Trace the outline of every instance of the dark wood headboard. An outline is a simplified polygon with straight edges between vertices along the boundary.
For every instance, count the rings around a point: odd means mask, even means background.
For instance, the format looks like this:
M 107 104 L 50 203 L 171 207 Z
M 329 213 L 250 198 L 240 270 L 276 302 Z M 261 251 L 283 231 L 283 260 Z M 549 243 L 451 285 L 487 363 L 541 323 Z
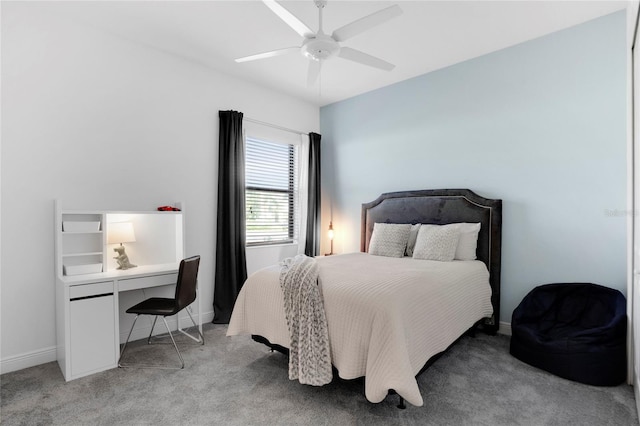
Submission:
M 384 193 L 374 201 L 362 205 L 361 233 L 361 252 L 367 252 L 373 228 L 375 223 L 445 224 L 462 222 L 481 223 L 481 229 L 478 237 L 477 258 L 486 264 L 490 274 L 490 282 L 492 289 L 492 303 L 495 315 L 484 326 L 491 332 L 496 332 L 499 326 L 500 304 L 501 237 L 502 211 L 502 200 L 484 198 L 467 189 L 442 189 L 440 190 L 422 190 Z

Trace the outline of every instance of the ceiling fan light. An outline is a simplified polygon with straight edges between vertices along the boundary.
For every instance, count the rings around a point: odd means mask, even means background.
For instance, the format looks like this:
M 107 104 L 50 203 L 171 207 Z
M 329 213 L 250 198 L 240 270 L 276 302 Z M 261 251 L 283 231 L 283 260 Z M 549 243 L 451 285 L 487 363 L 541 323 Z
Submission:
M 319 62 L 320 60 L 320 58 L 316 56 L 311 52 L 303 49 L 302 52 L 303 56 L 304 56 L 308 59 Z
M 304 56 L 310 59 L 318 61 L 327 59 L 338 54 L 340 51 L 340 45 L 329 36 L 323 34 L 319 34 L 314 38 L 310 39 L 306 39 L 301 47 L 301 51 Z

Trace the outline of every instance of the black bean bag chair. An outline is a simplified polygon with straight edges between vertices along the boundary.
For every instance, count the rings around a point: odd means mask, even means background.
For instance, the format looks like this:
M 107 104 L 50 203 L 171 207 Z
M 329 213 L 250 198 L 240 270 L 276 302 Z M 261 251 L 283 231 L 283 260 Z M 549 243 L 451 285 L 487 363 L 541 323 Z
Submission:
M 590 283 L 566 283 L 542 285 L 533 289 L 513 312 L 511 325 L 512 335 L 510 345 L 510 354 L 522 361 L 561 377 L 586 384 L 602 386 L 615 386 L 625 381 L 627 368 L 626 351 L 626 337 L 627 325 L 625 297 L 617 290 Z

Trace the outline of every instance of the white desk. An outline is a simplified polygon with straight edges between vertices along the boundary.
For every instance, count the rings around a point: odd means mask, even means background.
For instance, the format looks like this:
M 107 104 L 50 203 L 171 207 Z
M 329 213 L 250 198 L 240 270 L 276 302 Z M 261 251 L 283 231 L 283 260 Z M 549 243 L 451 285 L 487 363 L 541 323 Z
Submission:
M 102 273 L 58 277 L 56 296 L 57 312 L 57 358 L 64 377 L 68 381 L 108 369 L 117 367 L 120 352 L 119 293 L 176 284 L 179 263 L 140 266 L 124 271 L 110 271 Z M 201 304 L 198 296 L 198 325 L 202 331 Z M 178 329 L 180 325 L 178 317 Z

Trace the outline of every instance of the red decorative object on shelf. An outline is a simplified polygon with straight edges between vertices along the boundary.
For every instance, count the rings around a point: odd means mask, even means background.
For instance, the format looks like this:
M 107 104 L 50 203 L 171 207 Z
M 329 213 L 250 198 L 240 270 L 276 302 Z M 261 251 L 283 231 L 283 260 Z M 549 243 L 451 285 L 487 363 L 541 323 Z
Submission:
M 158 211 L 181 211 L 180 209 L 172 206 L 162 206 L 157 208 Z

